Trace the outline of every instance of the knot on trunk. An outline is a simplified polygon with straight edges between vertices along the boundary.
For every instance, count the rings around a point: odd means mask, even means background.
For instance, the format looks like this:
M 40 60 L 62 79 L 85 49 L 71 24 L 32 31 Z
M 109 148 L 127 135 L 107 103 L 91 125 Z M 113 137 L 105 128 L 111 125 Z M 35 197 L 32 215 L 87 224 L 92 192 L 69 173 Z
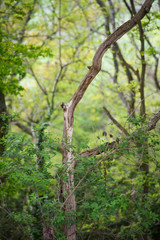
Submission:
M 66 109 L 66 105 L 63 101 L 61 105 L 61 106 L 64 111 L 66 111 L 67 107 Z

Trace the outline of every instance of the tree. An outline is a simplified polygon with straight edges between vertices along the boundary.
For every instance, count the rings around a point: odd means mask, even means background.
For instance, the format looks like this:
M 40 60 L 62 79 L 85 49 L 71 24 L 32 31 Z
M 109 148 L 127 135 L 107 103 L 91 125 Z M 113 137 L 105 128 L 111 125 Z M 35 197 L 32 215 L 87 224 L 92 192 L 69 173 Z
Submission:
M 89 71 L 84 78 L 79 87 L 75 93 L 72 98 L 67 104 L 63 104 L 62 107 L 64 111 L 64 116 L 63 149 L 63 164 L 67 166 L 67 174 L 68 178 L 67 182 L 63 183 L 63 192 L 65 207 L 65 214 L 76 212 L 76 205 L 75 196 L 72 192 L 74 188 L 74 168 L 75 162 L 72 147 L 67 148 L 67 146 L 72 144 L 73 124 L 73 119 L 74 111 L 77 105 L 83 96 L 87 88 L 92 81 L 101 69 L 101 63 L 104 53 L 108 50 L 111 45 L 137 24 L 138 22 L 140 27 L 140 21 L 145 15 L 149 11 L 153 1 L 145 1 L 145 2 L 140 10 L 133 18 L 122 25 L 101 44 L 98 49 L 94 56 L 92 64 L 93 65 L 89 67 Z M 72 240 L 76 239 L 76 224 L 74 223 L 65 229 L 67 239 L 72 239 Z M 141 105 L 142 103 L 141 110 L 141 115 L 145 115 L 144 104 L 144 96 L 143 89 L 144 81 L 142 78 L 141 83 L 142 84 L 141 91 Z M 144 60 L 142 55 L 142 59 L 144 63 Z

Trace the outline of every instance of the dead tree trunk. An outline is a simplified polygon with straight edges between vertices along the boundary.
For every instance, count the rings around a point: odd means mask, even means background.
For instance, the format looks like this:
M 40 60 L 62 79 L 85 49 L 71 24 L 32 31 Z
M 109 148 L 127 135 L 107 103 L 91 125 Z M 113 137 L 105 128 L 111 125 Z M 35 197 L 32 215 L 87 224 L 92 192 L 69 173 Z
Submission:
M 76 107 L 82 98 L 89 85 L 99 72 L 101 70 L 101 66 L 102 58 L 104 54 L 111 46 L 113 44 L 137 24 L 138 24 L 143 17 L 148 13 L 151 7 L 154 0 L 146 0 L 139 11 L 132 19 L 128 21 L 123 24 L 116 30 L 100 45 L 95 54 L 93 59 L 92 66 L 88 67 L 89 70 L 77 89 L 72 98 L 67 104 L 62 103 L 62 107 L 64 112 L 64 125 L 62 147 L 63 145 L 63 164 L 66 168 L 65 176 L 67 178 L 62 184 L 62 192 L 64 201 L 63 204 L 65 217 L 66 215 L 67 224 L 65 224 L 65 235 L 67 239 L 72 240 L 76 240 L 76 225 L 75 218 L 73 215 L 76 210 L 76 202 L 74 193 L 72 193 L 74 186 L 74 168 L 75 162 L 73 154 L 72 145 L 73 125 L 74 115 L 74 111 Z

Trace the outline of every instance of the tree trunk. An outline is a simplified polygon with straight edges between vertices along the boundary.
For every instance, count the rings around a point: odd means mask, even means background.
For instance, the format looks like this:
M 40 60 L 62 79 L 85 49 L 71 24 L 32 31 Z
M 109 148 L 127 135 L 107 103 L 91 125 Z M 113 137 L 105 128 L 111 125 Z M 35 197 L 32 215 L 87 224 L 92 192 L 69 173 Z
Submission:
M 63 190 L 64 196 L 66 192 L 68 194 L 65 196 L 64 197 L 65 204 L 64 213 L 66 217 L 66 223 L 64 227 L 64 230 L 66 238 L 72 240 L 76 240 L 76 231 L 77 233 L 76 226 L 76 219 L 75 215 L 76 211 L 76 204 L 75 195 L 71 193 L 74 188 L 74 175 L 73 171 L 74 171 L 72 164 L 69 165 L 67 172 L 67 182 L 64 182 L 63 185 Z M 68 200 L 67 198 L 68 196 Z
M 8 122 L 7 117 L 7 111 L 6 107 L 5 98 L 4 94 L 0 91 L 0 143 L 1 141 L 0 148 L 0 157 L 2 156 L 5 149 L 4 138 L 7 132 L 7 126 Z
M 72 111 L 72 102 L 71 100 L 71 104 L 62 104 L 62 107 L 64 111 L 64 123 L 63 142 L 62 141 L 63 149 L 63 164 L 66 168 L 65 175 L 65 182 L 63 178 L 62 188 L 63 202 L 64 209 L 64 213 L 66 217 L 66 222 L 64 227 L 64 231 L 66 238 L 72 240 L 76 240 L 76 220 L 75 216 L 76 210 L 76 202 L 74 193 L 71 193 L 74 188 L 74 168 L 75 162 L 74 157 L 72 152 L 73 152 L 71 145 L 72 143 L 73 123 L 73 117 L 71 109 Z

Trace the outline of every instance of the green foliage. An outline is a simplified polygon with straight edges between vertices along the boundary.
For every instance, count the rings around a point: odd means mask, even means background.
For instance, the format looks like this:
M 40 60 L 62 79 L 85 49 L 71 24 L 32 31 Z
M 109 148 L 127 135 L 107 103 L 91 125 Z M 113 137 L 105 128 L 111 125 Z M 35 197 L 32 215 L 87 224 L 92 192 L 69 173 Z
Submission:
M 92 58 L 100 43 L 104 40 L 106 31 L 104 27 L 109 22 L 110 32 L 114 27 L 109 4 L 106 4 L 107 16 L 107 21 L 104 22 L 104 16 L 96 1 L 61 1 L 61 19 L 59 15 L 59 2 L 47 0 L 43 1 L 20 0 L 16 1 L 5 0 L 1 3 L 0 38 L 0 91 L 7 95 L 6 100 L 9 113 L 15 113 L 15 117 L 8 118 L 11 125 L 11 130 L 4 140 L 6 148 L 3 156 L 0 160 L 1 183 L 0 202 L 0 239 L 28 239 L 39 240 L 43 239 L 43 229 L 47 226 L 52 227 L 58 240 L 64 240 L 64 225 L 68 226 L 75 222 L 77 226 L 77 239 L 133 240 L 142 238 L 144 234 L 148 234 L 149 240 L 159 239 L 160 198 L 159 189 L 160 179 L 159 175 L 160 165 L 160 148 L 159 128 L 146 133 L 147 117 L 139 116 L 139 106 L 145 100 L 148 118 L 159 109 L 159 95 L 155 91 L 153 82 L 156 71 L 156 66 L 159 55 L 158 49 L 159 43 L 159 15 L 155 8 L 141 21 L 145 36 L 145 48 L 142 54 L 138 26 L 133 29 L 118 42 L 122 54 L 127 64 L 122 61 L 115 49 L 110 49 L 103 58 L 102 71 L 91 84 L 75 112 L 73 142 L 64 147 L 69 151 L 72 147 L 76 166 L 74 172 L 77 210 L 64 215 L 63 208 L 64 197 L 68 197 L 66 192 L 61 194 L 63 184 L 68 183 L 68 174 L 72 173 L 68 166 L 61 163 L 62 155 L 62 146 L 63 112 L 60 106 L 62 102 L 66 102 L 71 98 L 92 62 Z M 113 1 L 115 9 L 115 21 L 116 27 L 130 18 L 130 14 L 123 2 Z M 141 85 L 140 76 L 142 71 L 141 56 L 145 57 L 146 68 L 145 75 L 145 99 L 140 99 L 140 89 Z M 102 110 L 105 105 L 121 125 L 126 128 L 130 135 L 126 137 Z M 103 153 L 96 156 L 80 157 L 79 153 L 96 147 Z M 135 116 L 131 117 L 128 109 L 133 100 L 135 101 L 134 106 Z M 150 167 L 148 174 L 144 171 L 144 165 Z M 131 81 L 128 80 L 127 71 L 131 74 Z M 147 186 L 148 190 L 144 195 L 144 186 Z M 7 115 L 2 115 L 2 120 L 6 119 Z M 114 150 L 109 147 L 106 151 L 106 146 L 113 146 Z M 157 79 L 159 79 L 159 70 L 157 70 Z M 17 96 L 20 92 L 22 96 Z
M 13 224 L 19 224 L 23 231 L 28 235 L 32 234 L 36 236 L 42 236 L 42 228 L 38 228 L 42 225 L 42 213 L 45 221 L 47 225 L 54 225 L 55 227 L 59 226 L 64 223 L 64 218 L 62 209 L 60 211 L 61 204 L 56 197 L 56 180 L 52 176 L 51 171 L 52 167 L 51 160 L 53 153 L 51 154 L 50 146 L 53 146 L 54 142 L 46 136 L 46 140 L 44 144 L 44 152 L 41 151 L 46 163 L 43 172 L 40 172 L 37 163 L 38 148 L 37 150 L 32 143 L 28 144 L 28 140 L 23 136 L 18 136 L 10 132 L 7 137 L 6 146 L 6 150 L 3 157 L 0 162 L 1 177 L 2 185 L 0 199 L 2 203 L 1 210 L 9 209 L 8 217 L 7 215 L 8 221 L 13 221 Z M 20 199 L 24 199 L 15 212 L 14 210 L 15 204 L 17 204 Z M 14 229 L 8 231 L 8 236 L 9 238 L 11 231 L 14 236 L 17 230 L 13 228 Z M 37 226 L 37 218 L 40 214 L 39 224 Z M 4 224 L 2 219 L 1 225 Z M 34 211 L 38 211 L 35 215 Z M 61 234 L 59 232 L 59 237 Z
M 25 77 L 26 73 L 27 64 L 25 63 L 27 58 L 36 58 L 40 56 L 44 56 L 48 55 L 48 49 L 44 50 L 43 51 L 41 47 L 32 46 L 34 45 L 27 46 L 17 43 L 13 43 L 1 30 L 0 35 L 0 41 L 1 45 L 0 50 L 0 89 L 4 94 L 8 93 L 17 95 L 22 89 L 23 91 L 23 87 L 19 85 L 20 80 Z
M 36 46 L 32 44 L 23 44 L 21 39 L 17 39 L 14 32 L 12 30 L 8 31 L 10 27 L 8 22 L 12 22 L 12 29 L 17 24 L 24 24 L 24 20 L 27 16 L 27 11 L 32 11 L 33 5 L 29 0 L 28 2 L 24 1 L 18 1 L 17 4 L 14 4 L 14 1 L 4 1 L 2 5 L 1 12 L 4 18 L 0 20 L 1 29 L 0 27 L 0 89 L 4 94 L 8 94 L 8 93 L 17 95 L 21 91 L 24 89 L 20 84 L 21 79 L 25 78 L 27 66 L 27 60 L 32 59 L 36 59 L 40 56 L 51 56 L 50 49 L 44 49 L 40 46 Z M 23 27 L 19 27 L 22 29 L 22 33 L 23 31 Z

